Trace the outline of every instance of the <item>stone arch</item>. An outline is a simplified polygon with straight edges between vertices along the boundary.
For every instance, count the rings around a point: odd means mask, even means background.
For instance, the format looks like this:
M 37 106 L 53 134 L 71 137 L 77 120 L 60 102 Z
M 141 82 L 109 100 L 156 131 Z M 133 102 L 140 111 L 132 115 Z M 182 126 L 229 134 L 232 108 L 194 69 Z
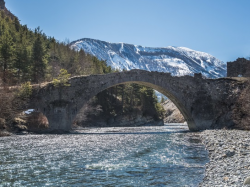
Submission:
M 109 88 L 119 85 L 129 83 L 133 83 L 145 86 L 152 88 L 157 91 L 161 93 L 170 99 L 180 111 L 184 118 L 187 123 L 189 129 L 192 130 L 196 130 L 195 124 L 193 119 L 192 116 L 181 102 L 169 91 L 163 88 L 162 87 L 155 84 L 149 83 L 151 82 L 137 81 L 126 81 L 124 82 L 120 82 L 120 83 L 105 87 L 104 88 L 102 87 L 91 94 L 87 100 L 89 100 L 95 96 L 99 93 Z
M 45 115 L 47 116 L 51 129 L 62 129 L 69 130 L 74 119 L 79 111 L 93 96 L 106 89 L 116 85 L 127 83 L 136 83 L 150 87 L 160 92 L 165 95 L 175 104 L 182 114 L 187 122 L 189 129 L 193 131 L 205 128 L 209 121 L 194 118 L 192 107 L 194 100 L 197 96 L 197 88 L 202 85 L 199 78 L 189 76 L 177 77 L 173 77 L 170 73 L 150 72 L 143 70 L 133 70 L 129 71 L 106 74 L 74 77 L 69 80 L 71 86 L 60 88 L 55 88 L 51 82 L 43 87 L 38 89 L 34 101 L 37 99 L 36 104 L 41 112 L 46 111 Z
M 190 104 L 190 100 L 186 97 L 194 97 L 193 88 L 196 82 L 194 77 L 189 76 L 177 77 L 173 77 L 170 73 L 150 72 L 143 70 L 130 70 L 132 71 L 114 73 L 102 75 L 94 75 L 83 77 L 76 77 L 72 79 L 72 86 L 77 87 L 77 84 L 87 84 L 87 86 L 80 86 L 79 90 L 86 91 L 85 97 L 84 102 L 85 103 L 100 92 L 108 88 L 112 87 L 116 85 L 127 83 L 135 83 L 153 88 L 168 97 L 177 107 L 180 111 L 184 117 L 187 123 L 190 130 L 197 130 L 197 127 L 193 118 L 191 109 Z M 82 107 L 79 106 L 78 109 Z

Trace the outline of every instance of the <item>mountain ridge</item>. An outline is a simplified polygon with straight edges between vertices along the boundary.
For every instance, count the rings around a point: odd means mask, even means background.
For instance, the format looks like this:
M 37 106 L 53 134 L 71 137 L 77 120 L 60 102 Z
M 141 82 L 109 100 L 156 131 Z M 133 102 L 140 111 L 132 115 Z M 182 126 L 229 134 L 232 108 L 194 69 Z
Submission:
M 145 47 L 140 45 L 136 45 L 124 43 L 113 43 L 94 39 L 86 38 L 81 39 L 77 40 L 70 43 L 71 48 L 78 50 L 82 49 L 86 52 L 95 56 L 101 60 L 106 60 L 107 64 L 111 66 L 112 68 L 122 70 L 138 69 L 142 69 L 150 71 L 168 72 L 175 76 L 192 75 L 195 73 L 201 73 L 205 76 L 209 78 L 217 78 L 221 77 L 226 76 L 226 64 L 211 55 L 207 53 L 193 50 L 186 47 L 176 47 L 172 46 L 164 47 Z

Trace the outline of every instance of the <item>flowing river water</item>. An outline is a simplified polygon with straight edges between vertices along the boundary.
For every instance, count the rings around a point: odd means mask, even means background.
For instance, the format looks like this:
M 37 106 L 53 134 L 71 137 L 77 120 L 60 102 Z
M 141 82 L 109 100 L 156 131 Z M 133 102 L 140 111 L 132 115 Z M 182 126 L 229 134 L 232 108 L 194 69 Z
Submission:
M 5 137 L 0 138 L 0 186 L 28 186 L 32 187 L 37 186 L 95 186 L 137 186 L 141 187 L 150 186 L 198 186 L 204 177 L 205 165 L 208 161 L 208 156 L 206 150 L 199 140 L 197 134 L 189 132 L 185 124 L 166 124 L 165 126 L 127 127 L 99 128 L 91 128 L 79 130 L 72 134 L 54 135 L 50 134 L 42 135 L 29 135 Z

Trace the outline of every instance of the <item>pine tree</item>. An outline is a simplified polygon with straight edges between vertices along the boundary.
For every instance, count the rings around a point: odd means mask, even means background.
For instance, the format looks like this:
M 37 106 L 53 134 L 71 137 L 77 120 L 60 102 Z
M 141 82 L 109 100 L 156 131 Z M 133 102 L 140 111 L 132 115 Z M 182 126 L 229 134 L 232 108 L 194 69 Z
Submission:
M 90 67 L 88 67 L 88 66 L 86 62 L 86 56 L 85 52 L 81 49 L 80 49 L 78 57 L 78 64 L 76 68 L 77 73 L 76 71 L 76 73 L 79 75 L 83 74 L 87 74 L 89 68 L 90 69 Z
M 4 83 L 6 84 L 7 82 L 7 73 L 8 68 L 11 68 L 12 64 L 13 56 L 15 49 L 14 44 L 12 38 L 7 29 L 7 31 L 5 31 L 1 37 L 0 52 L 0 57 L 1 59 L 0 64 L 2 68 L 3 74 L 3 78 L 2 78 Z
M 20 30 L 20 23 L 18 19 L 18 18 L 15 17 L 14 20 L 14 25 L 17 32 L 21 31 Z
M 16 56 L 14 66 L 17 71 L 16 74 L 17 79 L 22 82 L 22 81 L 26 81 L 29 77 L 30 69 L 30 59 L 29 52 L 26 46 L 23 46 L 16 49 Z
M 38 83 L 39 80 L 44 80 L 46 72 L 47 64 L 47 58 L 48 58 L 46 49 L 44 45 L 40 34 L 37 34 L 37 37 L 33 45 L 32 52 L 32 67 L 33 81 L 37 83 Z

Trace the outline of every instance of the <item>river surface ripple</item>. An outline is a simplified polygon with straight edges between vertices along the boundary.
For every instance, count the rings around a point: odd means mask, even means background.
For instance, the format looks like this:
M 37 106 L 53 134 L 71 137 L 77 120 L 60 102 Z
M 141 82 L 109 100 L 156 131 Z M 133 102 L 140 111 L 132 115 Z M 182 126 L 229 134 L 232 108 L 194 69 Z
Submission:
M 0 186 L 59 186 L 142 186 L 198 186 L 204 177 L 205 165 L 208 161 L 208 156 L 196 133 L 189 132 L 185 124 L 166 124 L 165 126 L 151 127 L 125 127 L 103 128 L 90 128 L 76 131 L 74 134 L 54 135 L 30 135 L 6 137 L 0 138 Z

